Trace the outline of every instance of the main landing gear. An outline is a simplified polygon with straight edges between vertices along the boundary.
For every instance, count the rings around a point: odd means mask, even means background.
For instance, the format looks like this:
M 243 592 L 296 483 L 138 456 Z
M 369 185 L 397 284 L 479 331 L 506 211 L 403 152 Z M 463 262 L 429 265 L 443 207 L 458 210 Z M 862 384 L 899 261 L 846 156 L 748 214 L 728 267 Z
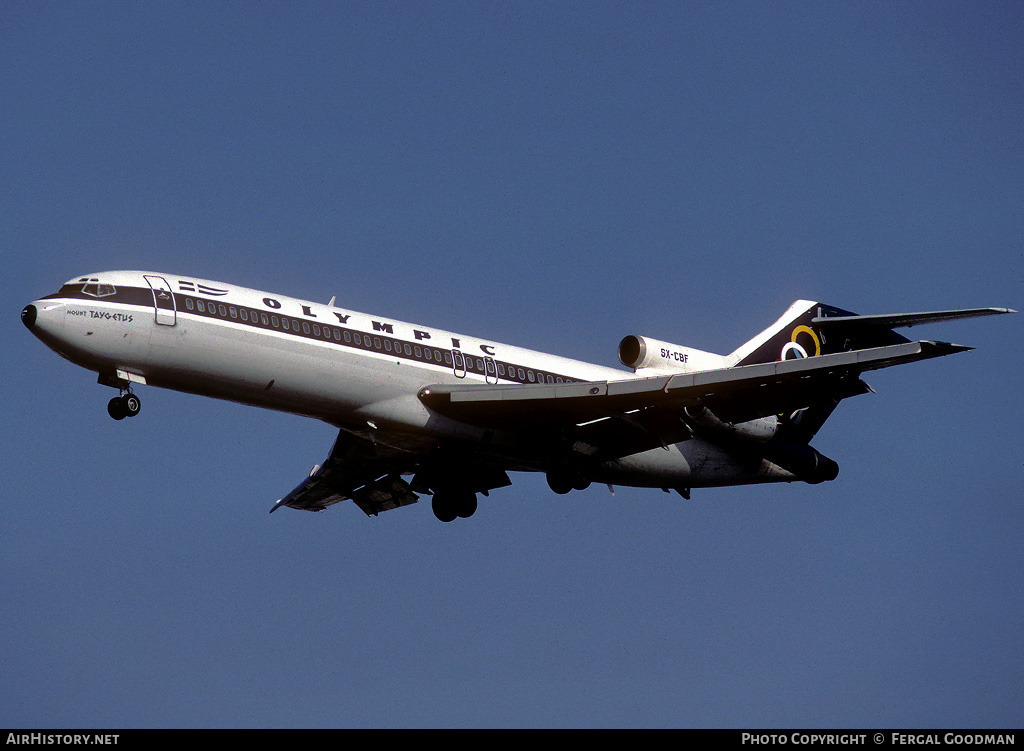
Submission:
M 137 415 L 141 409 L 141 403 L 138 397 L 132 393 L 128 392 L 119 397 L 112 398 L 108 403 L 107 408 L 108 413 L 114 420 L 121 420 L 127 417 L 133 417 Z
M 558 494 L 566 494 L 574 490 L 584 490 L 588 488 L 590 484 L 590 480 L 580 471 L 573 468 L 560 468 L 556 470 L 552 470 L 547 473 L 547 482 L 552 491 Z
M 477 496 L 472 490 L 451 490 L 435 491 L 432 500 L 432 509 L 436 518 L 443 522 L 450 522 L 457 518 L 467 518 L 473 515 L 477 508 Z

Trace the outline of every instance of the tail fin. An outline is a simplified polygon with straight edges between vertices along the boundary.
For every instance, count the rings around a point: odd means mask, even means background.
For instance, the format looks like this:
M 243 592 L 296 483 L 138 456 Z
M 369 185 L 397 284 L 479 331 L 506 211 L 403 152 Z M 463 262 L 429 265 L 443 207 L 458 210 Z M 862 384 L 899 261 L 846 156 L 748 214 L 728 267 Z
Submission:
M 898 344 L 910 340 L 896 333 L 893 329 L 957 319 L 1014 313 L 1012 309 L 995 307 L 911 313 L 876 315 L 860 315 L 821 303 L 802 300 L 793 303 L 779 320 L 733 352 L 729 357 L 733 365 L 755 364 Z
M 863 319 L 884 317 L 861 316 L 835 307 L 812 301 L 800 300 L 793 303 L 775 323 L 735 350 L 729 357 L 733 365 L 745 365 L 765 363 L 903 343 L 909 340 L 883 325 L 855 325 Z M 832 321 L 844 321 L 852 325 L 835 327 Z
M 886 346 L 910 341 L 892 329 L 949 320 L 1017 312 L 1006 308 L 984 308 L 884 315 L 860 315 L 818 302 L 800 300 L 793 303 L 775 323 L 735 350 L 728 358 L 732 366 L 750 365 Z M 811 406 L 792 415 L 783 416 L 784 429 L 791 434 L 789 439 L 805 443 L 811 439 L 842 399 L 871 391 L 870 387 L 858 378 L 857 383 L 836 383 L 834 389 L 820 395 Z

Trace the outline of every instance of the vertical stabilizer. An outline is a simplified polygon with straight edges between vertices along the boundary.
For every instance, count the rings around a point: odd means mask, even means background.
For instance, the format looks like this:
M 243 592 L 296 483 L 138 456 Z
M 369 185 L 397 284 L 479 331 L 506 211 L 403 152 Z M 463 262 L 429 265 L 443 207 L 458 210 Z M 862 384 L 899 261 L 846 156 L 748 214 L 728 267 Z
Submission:
M 735 350 L 729 357 L 732 366 L 742 366 L 813 357 L 851 350 L 885 346 L 910 341 L 888 328 L 879 326 L 863 327 L 842 327 L 830 326 L 824 321 L 839 320 L 855 320 L 858 316 L 847 311 L 817 302 L 798 300 L 772 325 Z M 843 399 L 871 391 L 860 378 L 837 381 L 815 396 L 808 407 L 789 414 L 779 415 L 780 425 L 779 439 L 797 444 L 806 445 L 815 435 Z
M 732 365 L 750 365 L 816 356 L 858 349 L 884 346 L 910 341 L 885 327 L 860 327 L 856 329 L 829 327 L 821 322 L 833 319 L 850 320 L 860 318 L 855 314 L 835 307 L 812 301 L 800 300 L 793 303 L 775 323 L 735 350 L 729 357 Z

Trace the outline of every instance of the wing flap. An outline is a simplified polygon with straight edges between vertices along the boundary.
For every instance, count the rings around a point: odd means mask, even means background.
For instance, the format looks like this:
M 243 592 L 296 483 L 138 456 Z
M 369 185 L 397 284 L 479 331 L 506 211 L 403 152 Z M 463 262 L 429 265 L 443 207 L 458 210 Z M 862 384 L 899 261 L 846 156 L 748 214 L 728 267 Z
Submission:
M 297 509 L 311 511 L 322 511 L 331 505 L 347 499 L 348 496 L 336 489 L 336 483 L 331 482 L 329 477 L 319 477 L 323 471 L 322 467 L 316 466 L 307 478 L 272 507 L 270 514 L 282 506 L 286 506 Z
M 353 492 L 352 499 L 368 516 L 417 502 L 418 498 L 417 494 L 411 490 L 409 484 L 397 476 L 391 475 L 381 478 Z
M 407 453 L 340 431 L 329 456 L 322 466 L 315 467 L 307 478 L 288 494 L 276 503 L 271 512 L 282 506 L 311 511 L 321 511 L 331 505 L 351 498 L 368 515 L 415 503 L 419 497 L 399 475 L 415 469 L 415 459 Z

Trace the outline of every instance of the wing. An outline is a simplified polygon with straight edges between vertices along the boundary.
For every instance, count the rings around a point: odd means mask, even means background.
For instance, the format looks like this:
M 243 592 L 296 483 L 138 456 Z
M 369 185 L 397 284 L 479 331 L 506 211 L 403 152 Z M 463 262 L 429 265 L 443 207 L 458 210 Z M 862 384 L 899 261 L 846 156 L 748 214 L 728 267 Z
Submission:
M 806 408 L 827 396 L 838 400 L 866 390 L 859 377 L 863 372 L 964 351 L 970 347 L 937 342 L 921 341 L 806 358 L 698 372 L 618 381 L 524 385 L 433 385 L 421 390 L 419 399 L 437 412 L 468 423 L 503 429 L 577 429 L 605 453 L 624 454 L 687 438 L 688 431 L 679 418 L 682 408 L 704 406 L 721 419 L 735 423 Z
M 350 498 L 368 515 L 415 503 L 419 497 L 401 477 L 402 473 L 413 471 L 416 465 L 415 457 L 409 453 L 375 443 L 341 430 L 325 463 L 313 468 L 308 478 L 275 504 L 270 513 L 282 506 L 311 511 L 321 511 L 333 504 Z

